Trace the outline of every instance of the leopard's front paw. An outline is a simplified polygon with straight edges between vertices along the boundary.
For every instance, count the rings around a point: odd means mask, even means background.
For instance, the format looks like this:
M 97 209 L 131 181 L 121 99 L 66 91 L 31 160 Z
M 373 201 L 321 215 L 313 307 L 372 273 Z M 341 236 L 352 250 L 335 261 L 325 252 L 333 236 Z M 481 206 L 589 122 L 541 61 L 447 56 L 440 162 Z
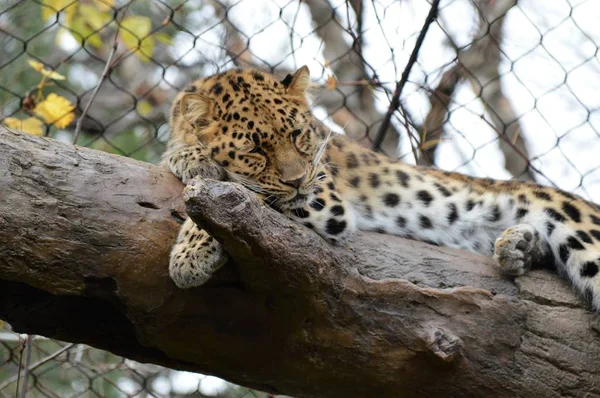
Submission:
M 170 255 L 169 274 L 171 278 L 179 288 L 189 288 L 199 286 L 203 284 L 211 277 L 213 273 L 224 265 L 227 260 L 227 254 L 221 245 L 205 231 L 198 228 L 189 218 L 183 225 L 181 229 L 176 243 L 173 247 Z
M 192 167 L 188 169 L 181 171 L 181 179 L 183 183 L 187 184 L 193 177 L 199 176 L 203 178 L 216 180 L 223 181 L 227 180 L 227 174 L 225 170 L 221 167 L 215 163 L 211 161 L 204 161 L 204 162 L 196 164 Z
M 192 145 L 173 152 L 166 157 L 166 162 L 172 173 L 176 175 L 185 185 L 190 180 L 197 176 L 223 181 L 227 179 L 227 173 L 223 168 L 211 159 L 205 147 L 198 145 Z
M 210 247 L 206 247 L 199 250 L 194 250 L 192 255 L 188 257 L 186 251 L 173 251 L 170 259 L 169 270 L 169 275 L 178 287 L 183 289 L 200 286 L 207 282 L 215 271 L 222 267 L 227 260 L 227 256 L 220 244 L 216 243 Z

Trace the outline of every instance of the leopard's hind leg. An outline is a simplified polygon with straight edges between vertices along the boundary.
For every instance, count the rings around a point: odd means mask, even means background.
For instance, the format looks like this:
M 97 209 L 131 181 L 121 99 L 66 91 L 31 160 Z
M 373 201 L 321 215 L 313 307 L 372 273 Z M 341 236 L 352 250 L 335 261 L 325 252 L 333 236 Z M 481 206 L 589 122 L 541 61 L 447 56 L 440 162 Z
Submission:
M 495 242 L 494 258 L 497 260 L 501 270 L 508 275 L 522 275 L 536 263 L 542 262 L 550 249 L 549 249 L 538 231 L 533 225 L 522 223 L 514 226 L 505 230 L 501 236 Z

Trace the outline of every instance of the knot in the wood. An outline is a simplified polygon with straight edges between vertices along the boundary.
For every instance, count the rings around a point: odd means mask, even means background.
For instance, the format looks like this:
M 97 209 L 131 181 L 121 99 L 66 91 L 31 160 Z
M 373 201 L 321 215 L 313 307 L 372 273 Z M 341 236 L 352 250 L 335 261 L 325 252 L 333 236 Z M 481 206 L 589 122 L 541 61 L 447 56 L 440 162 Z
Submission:
M 252 211 L 247 207 L 260 206 L 257 198 L 249 191 L 234 183 L 213 180 L 197 177 L 190 180 L 183 193 L 183 198 L 188 208 L 188 213 L 203 214 L 209 214 L 219 210 L 231 217 L 235 217 L 237 213 Z M 193 209 L 196 205 L 199 209 Z
M 427 338 L 428 347 L 431 352 L 445 362 L 453 362 L 462 354 L 462 343 L 459 337 L 456 336 L 451 333 L 440 328 L 436 328 L 431 330 Z
M 247 199 L 248 195 L 236 186 L 238 185 L 228 182 L 223 182 L 199 177 L 195 177 L 189 181 L 183 193 L 183 198 L 185 202 L 187 202 L 199 196 L 203 196 L 211 200 L 224 200 L 228 202 L 243 201 Z

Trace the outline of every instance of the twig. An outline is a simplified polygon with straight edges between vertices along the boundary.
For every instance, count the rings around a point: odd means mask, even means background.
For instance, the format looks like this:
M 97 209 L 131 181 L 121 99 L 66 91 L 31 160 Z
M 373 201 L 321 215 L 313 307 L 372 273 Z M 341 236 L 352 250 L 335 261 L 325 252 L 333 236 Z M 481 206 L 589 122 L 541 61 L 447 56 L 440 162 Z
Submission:
M 20 387 L 20 383 L 21 377 L 20 377 L 22 366 L 23 351 L 26 347 L 22 347 L 20 351 L 19 360 L 19 364 L 17 374 L 12 380 L 11 383 L 16 380 L 17 384 L 16 387 L 16 393 L 18 393 Z M 5 383 L 0 387 L 4 387 L 6 385 L 11 384 L 9 383 Z M 4 388 L 0 388 L 1 391 Z M 19 346 L 20 344 L 20 340 L 19 341 Z M 19 337 L 20 338 L 20 334 Z
M 439 0 L 433 0 L 429 13 L 426 18 L 422 29 L 416 41 L 415 46 L 401 77 L 400 81 L 398 81 L 387 111 L 371 148 L 377 151 L 379 150 L 390 124 L 392 114 L 400 107 L 400 98 L 403 88 L 407 81 L 412 67 L 416 61 L 421 47 L 431 23 L 436 19 L 438 10 Z
M 28 336 L 25 334 L 21 334 L 5 331 L 4 332 L 0 332 L 0 342 L 20 342 L 21 338 L 25 338 Z M 41 341 L 39 340 L 44 341 L 50 340 L 47 338 L 42 336 L 36 335 L 35 334 L 34 339 L 34 340 Z
M 76 363 L 80 362 L 82 358 L 83 352 L 85 349 L 84 345 L 82 344 L 78 344 L 76 354 L 74 359 L 73 362 Z
M 25 398 L 27 391 L 28 380 L 30 372 L 29 366 L 31 359 L 31 354 L 33 342 L 33 336 L 29 334 L 26 341 L 25 354 L 26 358 L 25 359 L 23 381 L 19 395 L 20 398 Z
M 392 90 L 386 90 L 385 85 L 388 85 L 394 82 L 382 82 L 378 80 L 374 79 L 364 79 L 362 80 L 358 80 L 338 81 L 338 86 L 348 86 L 353 87 L 351 86 L 366 87 L 376 87 L 381 88 L 386 92 Z
M 409 123 L 408 116 L 403 106 L 400 106 L 399 109 L 401 114 L 403 118 L 403 123 L 409 137 L 409 139 L 410 145 L 413 155 L 415 162 L 415 164 L 419 164 L 419 157 L 417 153 L 417 148 L 419 148 L 419 143 L 412 133 L 410 124 Z M 413 145 L 413 141 L 414 139 L 415 143 Z M 410 139 L 411 137 L 413 140 Z
M 121 26 L 120 21 L 116 18 L 118 23 L 111 50 L 106 61 L 104 69 L 94 90 L 82 113 L 78 119 L 74 133 L 73 145 L 76 145 L 79 137 L 83 121 L 89 110 L 103 83 L 112 69 L 112 61 L 118 47 L 118 38 Z M 131 3 L 131 1 L 122 8 L 121 20 L 122 20 L 128 9 Z

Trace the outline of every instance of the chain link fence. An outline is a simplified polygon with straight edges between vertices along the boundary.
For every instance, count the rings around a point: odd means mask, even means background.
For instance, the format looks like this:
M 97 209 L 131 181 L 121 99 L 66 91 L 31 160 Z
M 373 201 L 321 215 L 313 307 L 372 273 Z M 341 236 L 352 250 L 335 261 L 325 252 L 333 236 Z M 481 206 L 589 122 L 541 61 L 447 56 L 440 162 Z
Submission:
M 520 178 L 559 187 L 597 202 L 600 197 L 600 95 L 600 4 L 592 0 L 399 0 L 131 0 L 0 0 L 0 115 L 3 124 L 29 132 L 154 163 L 158 162 L 170 134 L 166 120 L 172 98 L 192 80 L 235 67 L 253 67 L 284 75 L 306 64 L 320 89 L 314 92 L 314 111 L 331 129 L 407 162 L 500 179 Z M 93 348 L 34 337 L 28 346 L 23 337 L 7 330 L 0 331 L 0 396 L 13 396 L 26 390 L 30 396 L 244 396 L 265 396 L 210 378 L 136 363 Z M 176 390 L 187 379 L 189 390 Z
M 6 327 L 0 331 L 0 397 L 54 397 L 58 398 L 75 397 L 104 397 L 108 398 L 125 397 L 185 397 L 268 398 L 267 394 L 231 384 L 215 377 L 168 369 L 156 365 L 139 363 L 86 345 L 67 343 L 38 336 L 17 335 Z

